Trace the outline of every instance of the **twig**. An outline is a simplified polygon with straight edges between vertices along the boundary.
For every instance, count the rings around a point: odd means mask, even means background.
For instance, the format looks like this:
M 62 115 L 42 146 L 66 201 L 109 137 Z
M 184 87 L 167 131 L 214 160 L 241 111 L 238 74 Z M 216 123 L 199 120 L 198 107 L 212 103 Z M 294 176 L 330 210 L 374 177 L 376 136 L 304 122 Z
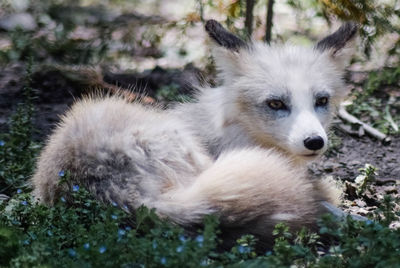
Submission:
M 326 210 L 332 214 L 337 218 L 341 219 L 345 219 L 348 215 L 349 216 L 354 220 L 359 221 L 367 221 L 368 219 L 368 218 L 355 214 L 350 214 L 343 211 L 332 204 L 328 202 L 324 201 L 322 201 L 321 204 Z
M 255 1 L 256 0 L 246 0 L 246 8 L 245 23 L 245 27 L 247 31 L 247 35 L 250 37 L 251 37 L 253 28 L 253 12 Z
M 352 124 L 356 124 L 361 126 L 365 131 L 367 133 L 375 138 L 379 140 L 384 144 L 390 144 L 391 140 L 388 136 L 378 130 L 363 122 L 354 116 L 348 113 L 343 105 L 340 105 L 338 113 L 338 115 L 341 119 L 346 121 Z
M 269 44 L 271 41 L 271 34 L 273 23 L 273 10 L 274 0 L 268 0 L 267 7 L 266 24 L 266 29 L 265 42 Z
M 0 194 L 0 201 L 7 201 L 10 197 L 4 194 Z

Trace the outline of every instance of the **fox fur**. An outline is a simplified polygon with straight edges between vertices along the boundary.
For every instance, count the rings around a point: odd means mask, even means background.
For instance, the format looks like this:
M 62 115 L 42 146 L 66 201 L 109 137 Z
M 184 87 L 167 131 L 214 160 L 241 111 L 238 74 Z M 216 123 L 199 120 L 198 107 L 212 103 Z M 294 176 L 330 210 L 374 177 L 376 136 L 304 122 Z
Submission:
M 356 25 L 347 23 L 312 48 L 307 48 L 288 45 L 272 46 L 255 42 L 246 42 L 224 29 L 218 22 L 211 20 L 206 23 L 206 30 L 215 44 L 213 53 L 222 84 L 218 87 L 201 89 L 196 102 L 181 104 L 166 111 L 136 103 L 132 104 L 120 97 L 88 97 L 75 103 L 63 117 L 41 153 L 33 179 L 34 196 L 44 203 L 53 205 L 67 189 L 66 184 L 60 184 L 59 171 L 64 170 L 71 174 L 71 183 L 78 183 L 84 186 L 100 200 L 109 203 L 114 202 L 132 212 L 142 205 L 156 209 L 157 214 L 187 228 L 200 224 L 206 214 L 214 214 L 219 217 L 224 237 L 229 241 L 242 234 L 248 233 L 256 235 L 263 244 L 270 245 L 272 240 L 271 235 L 274 225 L 283 221 L 295 229 L 304 226 L 314 228 L 317 216 L 324 212 L 323 201 L 335 202 L 336 197 L 328 187 L 307 177 L 305 170 L 306 163 L 324 152 L 327 146 L 326 131 L 336 106 L 346 94 L 342 76 L 348 58 L 349 44 L 355 38 Z M 306 143 L 309 138 L 315 139 L 310 143 Z

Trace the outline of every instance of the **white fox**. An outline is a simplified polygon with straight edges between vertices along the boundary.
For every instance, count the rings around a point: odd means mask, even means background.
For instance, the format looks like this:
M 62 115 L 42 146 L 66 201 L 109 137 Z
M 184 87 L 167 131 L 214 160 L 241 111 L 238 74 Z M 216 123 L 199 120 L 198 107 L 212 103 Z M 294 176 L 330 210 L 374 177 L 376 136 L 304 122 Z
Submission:
M 157 214 L 187 228 L 201 223 L 205 215 L 214 214 L 219 217 L 223 234 L 227 241 L 246 233 L 257 235 L 261 244 L 270 245 L 272 241 L 272 229 L 276 223 L 283 221 L 293 228 L 304 226 L 311 228 L 315 227 L 316 218 L 326 210 L 320 202 L 327 201 L 335 203 L 336 195 L 332 194 L 330 189 L 306 177 L 305 164 L 325 151 L 328 143 L 326 132 L 335 107 L 345 95 L 346 91 L 342 79 L 342 74 L 349 57 L 349 45 L 356 35 L 357 27 L 352 23 L 347 23 L 311 48 L 292 46 L 272 46 L 256 42 L 246 42 L 225 30 L 218 22 L 211 20 L 206 23 L 206 30 L 215 44 L 213 52 L 222 85 L 216 88 L 201 89 L 196 102 L 181 104 L 167 111 L 143 106 L 139 103 L 132 104 L 120 97 L 88 97 L 74 104 L 51 136 L 39 159 L 37 170 L 33 178 L 34 195 L 44 203 L 53 204 L 68 187 L 60 183 L 59 171 L 66 170 L 71 174 L 71 182 L 83 185 L 99 199 L 105 202 L 113 202 L 132 211 L 143 205 L 156 209 Z

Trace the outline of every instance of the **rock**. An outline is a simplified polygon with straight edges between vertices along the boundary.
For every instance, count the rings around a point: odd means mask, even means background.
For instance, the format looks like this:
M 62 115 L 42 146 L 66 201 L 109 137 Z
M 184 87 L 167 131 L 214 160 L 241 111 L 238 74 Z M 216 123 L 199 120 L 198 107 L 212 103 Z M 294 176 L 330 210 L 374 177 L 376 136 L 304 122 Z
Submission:
M 15 13 L 0 19 L 0 29 L 6 30 L 7 31 L 11 31 L 20 28 L 25 31 L 32 31 L 36 29 L 37 27 L 36 21 L 32 15 L 28 13 Z
M 366 202 L 362 201 L 364 200 L 356 199 L 355 202 L 358 207 L 364 208 L 366 206 Z

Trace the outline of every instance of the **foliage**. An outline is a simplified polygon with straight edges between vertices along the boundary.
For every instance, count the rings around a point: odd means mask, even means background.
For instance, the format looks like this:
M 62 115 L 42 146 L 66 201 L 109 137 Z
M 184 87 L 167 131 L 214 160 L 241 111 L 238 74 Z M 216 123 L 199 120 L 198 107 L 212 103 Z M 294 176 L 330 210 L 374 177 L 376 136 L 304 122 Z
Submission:
M 170 102 L 189 102 L 191 99 L 191 97 L 185 94 L 183 94 L 179 93 L 179 85 L 173 84 L 171 84 L 166 86 L 162 86 L 157 92 L 156 97 L 158 100 Z
M 294 265 L 301 267 L 396 267 L 398 258 L 398 249 L 400 245 L 400 230 L 389 229 L 388 223 L 397 218 L 390 209 L 390 203 L 394 201 L 387 198 L 386 206 L 386 222 L 372 221 L 361 222 L 352 220 L 349 216 L 344 222 L 327 215 L 321 219 L 320 236 L 303 229 L 294 235 L 284 224 L 278 224 L 274 232 L 276 237 L 274 249 L 265 253 L 256 253 L 254 247 L 257 241 L 251 236 L 245 236 L 238 240 L 237 245 L 227 251 L 217 251 L 218 239 L 218 223 L 215 217 L 206 218 L 203 227 L 198 234 L 188 235 L 180 228 L 158 218 L 153 211 L 143 207 L 139 208 L 134 217 L 118 207 L 101 204 L 93 199 L 85 189 L 74 187 L 71 203 L 66 203 L 63 197 L 53 208 L 35 204 L 28 193 L 17 193 L 10 201 L 0 204 L 0 240 L 7 243 L 0 243 L 1 266 L 24 267 L 42 265 L 50 267 L 89 267 L 93 266 L 116 267 L 136 266 L 159 267 L 192 267 L 207 266 L 256 267 L 260 265 L 269 265 L 273 267 L 287 267 Z
M 137 210 L 134 224 L 131 223 L 132 216 L 117 207 L 103 205 L 93 199 L 86 190 L 80 188 L 72 193 L 72 201 L 68 206 L 63 198 L 52 208 L 34 204 L 29 194 L 24 193 L 18 194 L 6 204 L 1 207 L 0 225 L 4 235 L 17 237 L 18 243 L 1 245 L 0 250 L 6 251 L 10 265 L 17 267 L 35 266 L 39 264 L 51 267 L 74 267 L 103 266 L 107 267 L 144 265 L 152 267 L 162 266 L 173 267 L 187 263 L 195 267 L 199 266 L 207 255 L 215 246 L 215 233 L 216 221 L 210 218 L 206 220 L 206 227 L 203 232 L 193 239 L 188 238 L 180 228 L 159 220 L 153 211 L 142 207 Z
M 356 116 L 371 123 L 375 127 L 387 134 L 391 133 L 395 134 L 399 134 L 400 110 L 399 102 L 400 98 L 396 94 L 392 94 L 391 91 L 399 86 L 400 72 L 400 67 L 391 68 L 390 66 L 382 69 L 369 72 L 368 77 L 364 83 L 362 91 L 358 91 L 353 94 L 353 101 L 348 109 Z
M 83 1 L 76 0 L 60 1 L 54 0 L 36 1 L 28 0 L 28 9 L 38 27 L 31 31 L 18 27 L 8 31 L 6 36 L 0 36 L 9 41 L 11 45 L 0 47 L 0 62 L 7 63 L 24 59 L 26 54 L 34 55 L 36 61 L 55 62 L 65 64 L 96 64 L 110 56 L 110 51 L 120 55 L 136 53 L 151 56 L 158 57 L 162 54 L 157 48 L 166 30 L 171 24 L 164 25 L 161 20 L 129 13 L 119 15 L 102 4 L 87 6 L 82 4 Z M 147 24 L 146 27 L 142 27 L 143 22 Z M 112 36 L 117 32 L 118 38 Z M 117 51 L 113 47 L 120 47 Z
M 23 91 L 25 101 L 19 104 L 15 113 L 11 118 L 9 125 L 10 132 L 6 135 L 0 133 L 0 193 L 7 194 L 15 193 L 17 189 L 26 188 L 27 186 L 27 181 L 33 169 L 35 161 L 35 157 L 39 149 L 39 145 L 32 141 L 33 128 L 32 121 L 32 117 L 35 109 L 33 102 L 33 94 L 31 86 L 31 73 L 32 63 L 28 63 L 28 72 Z
M 376 178 L 377 172 L 376 173 L 377 168 L 369 164 L 366 164 L 364 168 L 358 170 L 362 173 L 355 178 L 355 182 L 358 186 L 357 193 L 359 195 L 364 193 L 365 191 L 370 189 L 370 185 L 374 182 Z

